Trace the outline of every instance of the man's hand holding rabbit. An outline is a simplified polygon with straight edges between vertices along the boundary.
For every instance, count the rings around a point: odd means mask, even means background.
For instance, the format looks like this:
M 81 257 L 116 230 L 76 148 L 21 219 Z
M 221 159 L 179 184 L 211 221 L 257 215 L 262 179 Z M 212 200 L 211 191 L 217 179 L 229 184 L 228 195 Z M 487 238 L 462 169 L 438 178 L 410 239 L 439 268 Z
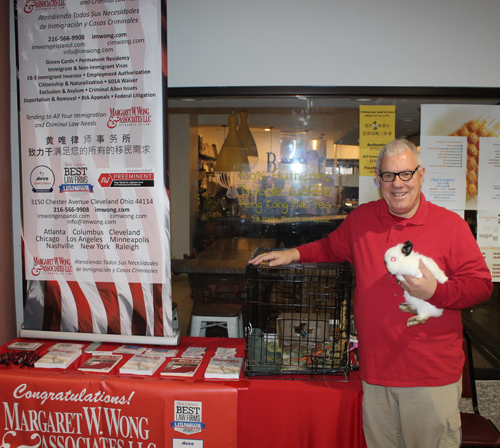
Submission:
M 433 295 L 437 287 L 437 281 L 429 269 L 425 265 L 420 259 L 419 264 L 419 268 L 422 273 L 422 278 L 418 278 L 408 275 L 404 275 L 404 280 L 400 282 L 402 288 L 408 292 L 412 296 L 424 300 L 429 300 Z

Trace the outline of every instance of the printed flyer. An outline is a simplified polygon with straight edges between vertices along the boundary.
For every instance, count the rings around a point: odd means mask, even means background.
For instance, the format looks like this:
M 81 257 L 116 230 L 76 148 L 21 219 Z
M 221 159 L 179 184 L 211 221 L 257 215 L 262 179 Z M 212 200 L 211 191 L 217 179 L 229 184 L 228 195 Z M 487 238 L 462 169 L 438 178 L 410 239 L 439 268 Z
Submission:
M 360 176 L 374 176 L 376 162 L 379 152 L 384 146 L 395 138 L 395 120 L 396 110 L 395 106 L 388 105 L 374 106 L 360 106 L 360 131 L 359 135 L 360 157 Z
M 154 333 L 153 315 L 165 308 L 153 287 L 167 282 L 168 236 L 168 200 L 165 189 L 164 166 L 161 14 L 159 0 L 118 0 L 96 1 L 57 0 L 49 1 L 17 0 L 17 34 L 20 141 L 22 181 L 25 276 L 28 281 L 28 322 L 34 327 L 42 326 L 33 316 L 38 305 L 47 309 L 47 295 L 53 286 L 61 330 L 82 331 L 82 315 L 88 314 L 86 328 L 100 333 L 113 332 L 131 333 L 134 320 L 148 321 L 139 332 Z
M 381 195 L 378 186 L 375 181 L 376 162 L 380 151 L 384 146 L 395 138 L 396 107 L 393 105 L 364 105 L 359 108 L 359 185 L 359 203 L 361 204 L 380 199 Z
M 498 211 L 493 211 L 479 210 L 477 216 L 477 241 L 492 275 L 492 281 L 496 282 L 500 281 L 500 244 L 499 240 L 500 232 L 500 214 Z
M 497 201 L 495 191 L 492 187 L 491 177 L 492 171 L 498 173 L 498 163 L 494 155 L 496 143 L 500 134 L 500 107 L 483 105 L 421 105 L 421 152 L 423 164 L 426 168 L 426 180 L 423 187 L 423 193 L 436 203 L 450 209 L 460 209 L 475 210 L 488 208 Z
M 464 181 L 466 174 L 467 141 L 466 137 L 427 137 L 421 137 L 422 155 L 423 166 L 427 169 L 423 188 L 427 199 L 435 203 L 446 207 L 453 210 L 464 210 L 466 194 Z
M 499 175 L 500 171 L 500 106 L 474 105 L 422 105 L 421 130 L 421 154 L 423 164 L 426 168 L 426 176 L 422 190 L 429 200 L 451 210 L 477 210 L 477 241 L 492 275 L 493 281 L 500 279 L 500 270 L 498 260 L 500 256 L 500 246 L 498 242 L 500 193 Z

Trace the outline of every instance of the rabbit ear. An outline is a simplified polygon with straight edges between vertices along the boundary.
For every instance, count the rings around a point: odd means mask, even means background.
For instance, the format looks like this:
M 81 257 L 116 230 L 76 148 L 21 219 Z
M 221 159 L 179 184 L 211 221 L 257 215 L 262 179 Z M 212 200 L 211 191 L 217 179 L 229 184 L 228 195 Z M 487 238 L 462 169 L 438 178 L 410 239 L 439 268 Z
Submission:
M 402 248 L 402 253 L 406 256 L 410 255 L 413 249 L 413 243 L 409 240 L 406 242 L 405 242 Z

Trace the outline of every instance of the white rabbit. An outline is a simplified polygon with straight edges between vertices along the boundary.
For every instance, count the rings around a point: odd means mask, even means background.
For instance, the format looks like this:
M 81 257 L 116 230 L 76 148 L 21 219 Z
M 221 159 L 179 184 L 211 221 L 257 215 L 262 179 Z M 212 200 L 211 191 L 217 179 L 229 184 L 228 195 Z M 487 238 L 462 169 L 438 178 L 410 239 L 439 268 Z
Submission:
M 439 283 L 445 283 L 448 279 L 444 272 L 438 266 L 435 261 L 430 258 L 413 251 L 413 244 L 410 240 L 388 249 L 384 257 L 385 263 L 388 271 L 400 281 L 404 280 L 403 275 L 409 275 L 418 278 L 422 278 L 422 274 L 419 268 L 419 260 L 423 260 L 422 261 Z M 425 323 L 429 317 L 440 317 L 444 310 L 438 308 L 424 300 L 413 297 L 405 290 L 404 295 L 407 303 L 400 303 L 399 308 L 403 311 L 417 314 L 407 321 L 407 326 L 412 326 Z

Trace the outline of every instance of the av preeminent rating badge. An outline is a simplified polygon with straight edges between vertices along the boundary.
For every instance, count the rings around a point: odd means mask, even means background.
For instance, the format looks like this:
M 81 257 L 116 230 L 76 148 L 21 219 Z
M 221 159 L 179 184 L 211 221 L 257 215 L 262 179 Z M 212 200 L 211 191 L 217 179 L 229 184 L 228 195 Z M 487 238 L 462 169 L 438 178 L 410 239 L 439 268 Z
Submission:
M 99 178 L 98 181 L 101 187 L 154 187 L 154 173 L 108 173 L 106 174 L 102 173 Z

